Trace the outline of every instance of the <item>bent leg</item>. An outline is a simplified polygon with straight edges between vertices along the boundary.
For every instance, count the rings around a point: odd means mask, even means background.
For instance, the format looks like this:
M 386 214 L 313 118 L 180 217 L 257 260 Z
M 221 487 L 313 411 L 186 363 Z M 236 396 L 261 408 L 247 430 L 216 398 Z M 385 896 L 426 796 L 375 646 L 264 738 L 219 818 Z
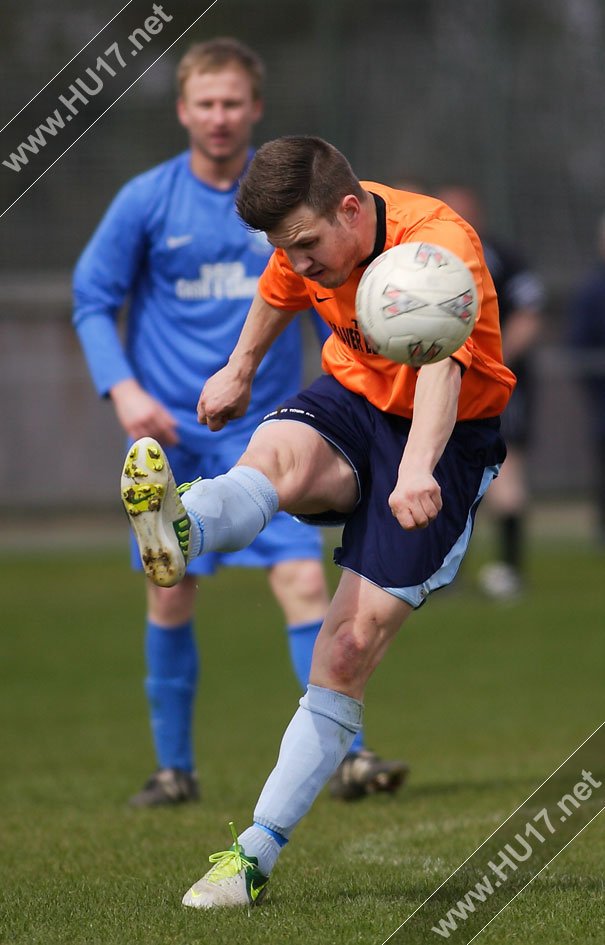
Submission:
M 332 510 L 340 514 L 352 511 L 358 500 L 358 484 L 356 475 L 344 456 L 315 430 L 303 423 L 285 420 L 263 424 L 257 431 L 239 462 L 224 475 L 177 487 L 166 454 L 158 442 L 148 437 L 140 438 L 129 450 L 123 467 L 121 487 L 123 504 L 131 520 L 146 574 L 155 584 L 168 587 L 180 583 L 185 573 L 187 561 L 204 552 L 231 552 L 247 547 L 268 524 L 279 509 L 295 514 L 314 514 Z
M 251 466 L 262 472 L 272 482 L 279 499 L 279 508 L 293 514 L 307 515 L 316 514 L 329 510 L 346 513 L 353 509 L 358 499 L 358 487 L 355 475 L 350 465 L 341 452 L 334 447 L 316 430 L 304 423 L 288 420 L 263 423 L 255 432 L 245 452 L 236 465 Z
M 312 514 L 330 510 L 345 513 L 353 509 L 358 499 L 357 479 L 347 460 L 317 432 L 305 424 L 291 421 L 265 423 L 257 430 L 240 460 L 226 475 L 194 484 L 182 496 L 182 502 L 192 522 L 189 557 L 208 551 L 233 551 L 246 547 L 269 522 L 278 509 L 295 514 Z

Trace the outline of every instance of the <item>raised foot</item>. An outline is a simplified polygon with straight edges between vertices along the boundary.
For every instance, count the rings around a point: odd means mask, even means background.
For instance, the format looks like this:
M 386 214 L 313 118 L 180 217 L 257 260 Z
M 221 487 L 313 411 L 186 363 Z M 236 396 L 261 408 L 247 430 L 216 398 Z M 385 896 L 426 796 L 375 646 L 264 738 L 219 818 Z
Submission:
M 160 444 L 150 437 L 144 437 L 134 443 L 129 450 L 124 463 L 121 480 L 121 499 L 133 527 L 145 573 L 152 582 L 160 586 L 172 586 L 181 581 L 185 573 L 189 548 L 190 520 L 180 498 L 168 460 Z

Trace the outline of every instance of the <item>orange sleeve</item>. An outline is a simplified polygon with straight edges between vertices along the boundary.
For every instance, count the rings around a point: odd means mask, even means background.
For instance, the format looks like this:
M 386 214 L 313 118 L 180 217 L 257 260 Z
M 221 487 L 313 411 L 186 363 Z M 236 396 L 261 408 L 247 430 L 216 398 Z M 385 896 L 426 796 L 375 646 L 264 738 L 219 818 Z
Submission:
M 299 311 L 309 308 L 311 303 L 304 280 L 293 271 L 283 250 L 277 248 L 271 256 L 267 265 L 259 280 L 258 289 L 261 296 L 268 304 L 278 309 L 293 311 Z

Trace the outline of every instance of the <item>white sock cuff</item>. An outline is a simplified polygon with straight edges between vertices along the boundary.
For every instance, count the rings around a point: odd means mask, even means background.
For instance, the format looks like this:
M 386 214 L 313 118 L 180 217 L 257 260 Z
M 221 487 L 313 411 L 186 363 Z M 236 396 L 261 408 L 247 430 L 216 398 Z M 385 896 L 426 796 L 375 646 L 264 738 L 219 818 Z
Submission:
M 306 692 L 299 703 L 302 708 L 330 719 L 349 731 L 355 733 L 361 731 L 363 724 L 363 703 L 355 699 L 337 691 L 309 684 Z
M 200 555 L 203 542 L 203 524 L 193 510 L 187 508 L 183 501 L 189 518 L 190 524 L 189 544 L 188 553 L 188 562 Z

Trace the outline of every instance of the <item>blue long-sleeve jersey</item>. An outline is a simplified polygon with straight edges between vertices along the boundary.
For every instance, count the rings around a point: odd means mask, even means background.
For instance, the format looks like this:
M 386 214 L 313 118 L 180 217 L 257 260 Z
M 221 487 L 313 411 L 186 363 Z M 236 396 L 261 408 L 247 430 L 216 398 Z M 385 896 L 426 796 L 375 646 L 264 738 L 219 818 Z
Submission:
M 246 229 L 234 208 L 237 183 L 228 191 L 219 191 L 201 182 L 190 170 L 190 152 L 186 152 L 129 181 L 118 193 L 79 259 L 74 274 L 74 321 L 97 392 L 103 396 L 120 380 L 136 378 L 145 390 L 162 402 L 178 419 L 180 440 L 203 446 L 210 439 L 250 435 L 263 415 L 300 388 L 302 377 L 302 343 L 299 319 L 295 319 L 278 338 L 262 361 L 253 385 L 251 402 L 246 417 L 227 425 L 224 430 L 214 434 L 196 422 L 196 406 L 203 382 L 225 364 L 235 345 L 271 249 L 264 235 Z M 118 314 L 127 299 L 129 305 L 124 342 L 118 330 Z M 318 333 L 326 328 L 318 318 Z

